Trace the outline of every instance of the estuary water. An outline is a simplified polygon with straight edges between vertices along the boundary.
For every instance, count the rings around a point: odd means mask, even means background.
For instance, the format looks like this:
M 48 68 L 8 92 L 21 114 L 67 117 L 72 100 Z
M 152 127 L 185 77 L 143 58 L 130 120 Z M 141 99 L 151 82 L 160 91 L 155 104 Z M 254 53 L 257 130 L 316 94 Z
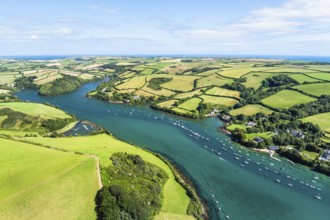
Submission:
M 119 138 L 128 142 L 161 154 L 168 159 L 193 181 L 199 193 L 207 203 L 209 207 L 210 219 L 226 219 L 249 220 L 321 220 L 330 219 L 330 178 L 321 174 L 316 173 L 303 166 L 291 163 L 282 157 L 279 161 L 272 159 L 267 155 L 254 152 L 241 147 L 231 141 L 225 134 L 219 133 L 216 128 L 223 124 L 216 118 L 210 118 L 202 120 L 192 120 L 178 117 L 153 110 L 145 106 L 134 106 L 114 104 L 84 97 L 86 92 L 96 88 L 98 82 L 92 82 L 71 93 L 54 97 L 44 97 L 38 96 L 37 92 L 32 90 L 26 90 L 16 93 L 20 99 L 40 103 L 47 102 L 59 107 L 83 120 L 88 120 L 101 126 Z

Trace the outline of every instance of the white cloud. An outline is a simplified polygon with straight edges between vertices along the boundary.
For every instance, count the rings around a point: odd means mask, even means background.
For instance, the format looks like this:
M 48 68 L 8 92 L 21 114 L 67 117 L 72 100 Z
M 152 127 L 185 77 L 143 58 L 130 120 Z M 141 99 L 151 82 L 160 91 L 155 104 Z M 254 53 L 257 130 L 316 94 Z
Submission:
M 249 15 L 231 23 L 215 28 L 208 28 L 191 30 L 185 33 L 185 37 L 192 40 L 199 40 L 203 39 L 208 40 L 218 40 L 219 42 L 228 43 L 237 42 L 238 45 L 244 43 L 249 44 L 262 45 L 269 44 L 267 45 L 276 44 L 296 45 L 298 46 L 305 43 L 313 44 L 314 43 L 321 44 L 319 43 L 328 44 L 330 41 L 330 0 L 288 0 L 283 4 L 276 7 L 265 7 L 251 11 Z
M 69 35 L 70 35 L 74 32 L 69 28 L 59 28 L 53 31 L 56 35 L 64 36 Z
M 30 35 L 30 39 L 33 40 L 38 40 L 40 37 L 37 35 Z

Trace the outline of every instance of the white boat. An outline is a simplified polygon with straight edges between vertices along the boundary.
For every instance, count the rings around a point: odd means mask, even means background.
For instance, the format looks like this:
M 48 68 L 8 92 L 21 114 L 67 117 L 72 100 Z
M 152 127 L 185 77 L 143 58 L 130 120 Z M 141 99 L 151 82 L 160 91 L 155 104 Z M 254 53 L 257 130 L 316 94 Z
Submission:
M 230 219 L 230 216 L 228 215 L 224 216 L 228 219 Z
M 276 182 L 280 183 L 280 180 L 278 179 L 276 179 Z
M 316 196 L 315 197 L 316 199 L 321 200 L 322 199 L 320 195 L 320 193 Z
M 293 185 L 294 184 L 288 183 L 288 186 L 292 187 Z

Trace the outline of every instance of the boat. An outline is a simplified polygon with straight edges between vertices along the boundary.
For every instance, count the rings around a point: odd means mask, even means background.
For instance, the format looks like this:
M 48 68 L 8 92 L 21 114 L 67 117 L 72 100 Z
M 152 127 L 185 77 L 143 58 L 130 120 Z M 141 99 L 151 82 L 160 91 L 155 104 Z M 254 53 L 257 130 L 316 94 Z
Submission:
M 230 219 L 230 216 L 228 215 L 224 216 L 228 219 Z
M 320 195 L 320 193 L 316 196 L 315 197 L 316 199 L 321 200 L 322 199 Z
M 239 160 L 239 157 L 233 157 L 237 160 Z
M 288 186 L 292 187 L 293 185 L 294 184 L 288 183 Z
M 276 182 L 280 183 L 281 181 L 278 179 L 276 179 Z

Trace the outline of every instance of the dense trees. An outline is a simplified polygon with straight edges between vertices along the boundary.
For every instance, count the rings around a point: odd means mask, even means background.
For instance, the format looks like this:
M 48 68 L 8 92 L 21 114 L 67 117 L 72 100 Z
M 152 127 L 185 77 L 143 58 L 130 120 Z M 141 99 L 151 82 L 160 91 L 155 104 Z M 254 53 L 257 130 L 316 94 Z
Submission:
M 15 86 L 19 89 L 37 89 L 38 87 L 35 83 L 34 85 L 34 80 L 38 77 L 34 76 L 31 76 L 27 77 L 23 76 L 23 77 L 18 78 L 14 80 Z
M 98 214 L 98 219 L 121 220 L 144 220 L 151 219 L 159 212 L 162 205 L 162 190 L 164 185 L 168 178 L 167 174 L 161 169 L 156 166 L 146 162 L 139 155 L 132 155 L 124 153 L 116 153 L 111 156 L 113 166 L 102 169 L 102 176 L 105 180 L 105 185 L 98 193 L 95 200 L 97 204 L 96 210 Z
M 262 86 L 265 87 L 276 87 L 284 85 L 293 84 L 297 84 L 299 83 L 287 75 L 282 74 L 278 74 L 280 75 L 277 75 L 267 78 L 262 82 Z
M 55 119 L 46 119 L 41 117 L 29 115 L 25 114 L 21 112 L 15 111 L 9 108 L 4 108 L 0 109 L 0 116 L 6 116 L 6 117 L 0 124 L 0 128 L 8 130 L 26 131 L 33 132 L 38 132 L 42 134 L 44 134 L 58 130 L 62 128 L 76 119 L 72 118 L 67 118 L 63 119 L 59 118 Z
M 63 75 L 63 77 L 55 80 L 55 81 L 48 83 L 45 84 L 40 87 L 39 92 L 40 95 L 48 96 L 52 96 L 61 94 L 71 92 L 80 87 L 82 84 L 88 82 L 85 80 L 81 79 L 77 77 L 67 75 Z

